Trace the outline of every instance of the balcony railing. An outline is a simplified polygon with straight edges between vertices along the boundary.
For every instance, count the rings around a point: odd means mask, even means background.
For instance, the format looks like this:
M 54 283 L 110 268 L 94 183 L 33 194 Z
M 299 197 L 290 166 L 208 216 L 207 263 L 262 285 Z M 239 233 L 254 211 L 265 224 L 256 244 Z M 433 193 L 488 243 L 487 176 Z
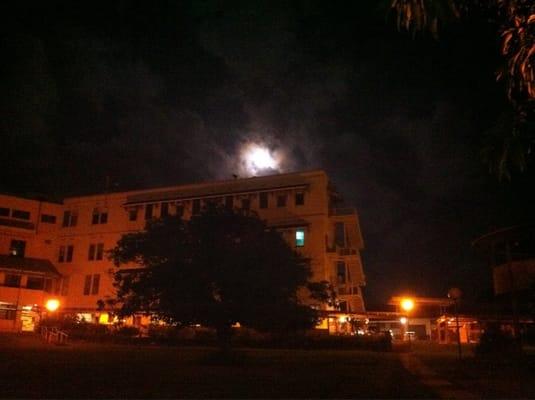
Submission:
M 349 207 L 345 207 L 343 208 L 331 208 L 329 211 L 329 215 L 334 216 L 338 216 L 351 215 L 356 214 L 356 210 L 353 208 Z
M 33 230 L 35 227 L 34 223 L 30 222 L 16 220 L 5 218 L 0 218 L 0 225 L 3 226 L 13 227 L 18 228 L 30 230 Z

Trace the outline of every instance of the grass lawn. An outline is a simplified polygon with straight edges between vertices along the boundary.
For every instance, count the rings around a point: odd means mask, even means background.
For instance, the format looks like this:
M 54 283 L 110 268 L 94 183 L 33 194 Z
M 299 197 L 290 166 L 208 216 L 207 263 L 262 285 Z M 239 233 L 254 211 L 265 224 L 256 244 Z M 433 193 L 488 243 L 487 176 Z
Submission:
M 419 359 L 447 380 L 483 398 L 535 398 L 535 355 L 531 349 L 526 349 L 524 356 L 520 357 L 512 357 L 508 354 L 501 354 L 497 357 L 491 358 L 475 358 L 472 346 L 463 346 L 462 352 L 463 356 L 459 362 L 456 345 L 416 344 L 412 348 Z
M 0 364 L 0 374 L 3 383 L 0 387 L 0 398 L 13 397 L 52 397 L 56 398 L 73 397 L 98 398 L 123 397 L 137 398 L 188 397 L 248 397 L 279 398 L 283 397 L 344 398 L 427 398 L 435 396 L 403 368 L 396 354 L 349 350 L 290 350 L 236 349 L 231 360 L 223 361 L 217 354 L 216 350 L 212 348 L 131 346 L 74 343 L 63 347 L 42 344 L 36 337 L 18 338 L 3 334 L 0 338 L 0 350 L 3 360 Z

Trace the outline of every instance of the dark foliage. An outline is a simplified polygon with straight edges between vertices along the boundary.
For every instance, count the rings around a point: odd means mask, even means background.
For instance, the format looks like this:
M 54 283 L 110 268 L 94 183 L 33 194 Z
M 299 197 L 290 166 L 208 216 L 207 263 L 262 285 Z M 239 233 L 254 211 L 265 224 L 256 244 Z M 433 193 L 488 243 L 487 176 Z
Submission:
M 306 292 L 317 303 L 329 296 L 323 292 L 325 285 L 316 284 L 307 289 L 310 276 L 309 261 L 293 250 L 277 232 L 268 228 L 255 216 L 213 206 L 187 221 L 174 217 L 150 221 L 143 232 L 124 235 L 120 240 L 110 256 L 121 269 L 116 275 L 117 300 L 121 307 L 119 314 L 130 315 L 136 312 L 146 312 L 170 323 L 184 325 L 198 324 L 216 328 L 222 340 L 228 341 L 231 333 L 230 326 L 236 322 L 263 331 L 287 332 L 313 327 L 316 321 L 316 311 L 301 302 Z M 143 268 L 132 269 L 132 264 Z

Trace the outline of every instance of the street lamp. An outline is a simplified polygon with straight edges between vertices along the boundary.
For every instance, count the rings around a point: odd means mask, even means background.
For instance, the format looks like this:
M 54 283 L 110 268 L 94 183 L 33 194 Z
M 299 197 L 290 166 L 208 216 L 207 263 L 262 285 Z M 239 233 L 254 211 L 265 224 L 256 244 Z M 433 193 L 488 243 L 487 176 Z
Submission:
M 56 299 L 50 299 L 46 302 L 45 307 L 49 312 L 53 312 L 57 310 L 58 309 L 60 305 L 60 301 Z
M 408 336 L 409 344 L 409 349 L 411 346 L 411 338 L 409 330 L 409 322 L 408 315 L 413 309 L 415 304 L 413 299 L 405 297 L 401 299 L 400 304 L 401 309 L 402 309 L 406 312 L 407 316 L 407 317 L 403 317 L 400 320 L 401 323 L 406 326 L 406 331 Z M 404 322 L 402 319 L 404 318 Z

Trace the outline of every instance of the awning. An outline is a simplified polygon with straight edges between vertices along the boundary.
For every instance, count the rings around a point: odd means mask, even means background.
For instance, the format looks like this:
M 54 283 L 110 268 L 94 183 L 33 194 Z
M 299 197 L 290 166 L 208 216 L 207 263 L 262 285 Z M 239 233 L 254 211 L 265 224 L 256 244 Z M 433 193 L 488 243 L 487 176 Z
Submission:
M 0 255 L 0 269 L 10 270 L 14 270 L 18 272 L 38 273 L 48 275 L 61 276 L 61 275 L 50 261 L 46 259 L 42 259 L 25 257 L 21 257 L 6 255 Z

